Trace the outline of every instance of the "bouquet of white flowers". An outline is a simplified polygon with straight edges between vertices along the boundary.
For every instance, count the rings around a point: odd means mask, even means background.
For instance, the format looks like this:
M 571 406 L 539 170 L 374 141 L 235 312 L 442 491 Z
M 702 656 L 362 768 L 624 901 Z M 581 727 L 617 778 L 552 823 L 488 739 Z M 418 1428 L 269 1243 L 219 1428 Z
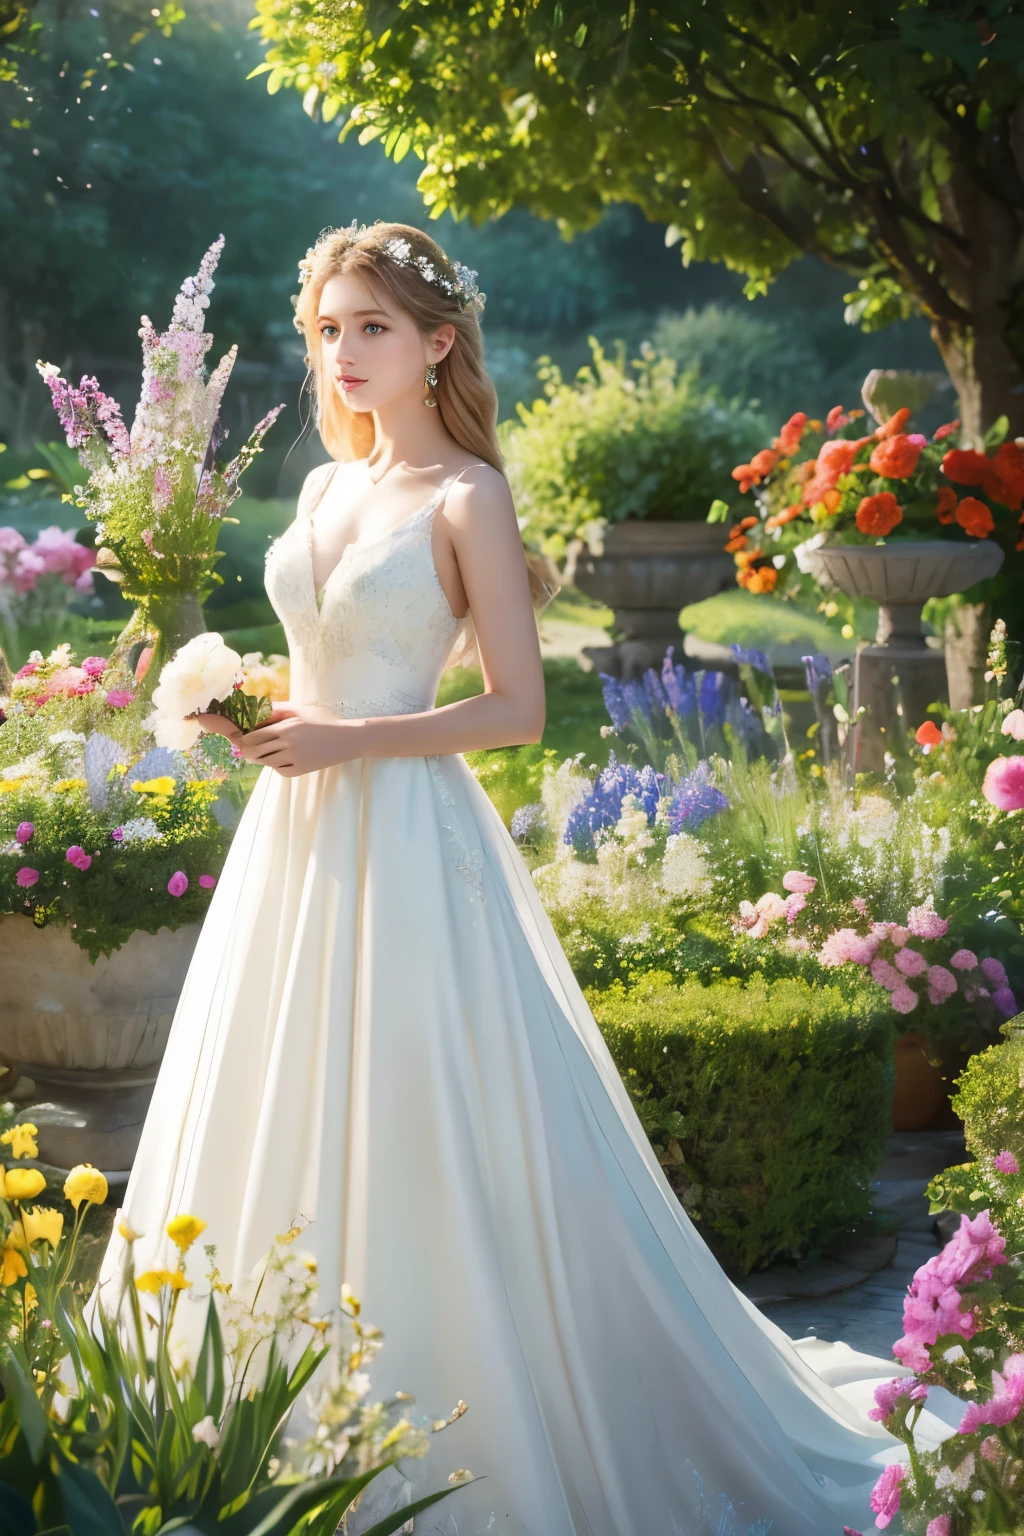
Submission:
M 248 693 L 242 657 L 227 645 L 219 634 L 207 631 L 187 642 L 162 669 L 152 696 L 153 711 L 145 722 L 159 746 L 183 751 L 192 746 L 201 734 L 201 728 L 194 717 L 200 713 L 214 713 L 229 719 L 245 733 L 265 723 L 272 713 L 273 706 L 270 697 Z

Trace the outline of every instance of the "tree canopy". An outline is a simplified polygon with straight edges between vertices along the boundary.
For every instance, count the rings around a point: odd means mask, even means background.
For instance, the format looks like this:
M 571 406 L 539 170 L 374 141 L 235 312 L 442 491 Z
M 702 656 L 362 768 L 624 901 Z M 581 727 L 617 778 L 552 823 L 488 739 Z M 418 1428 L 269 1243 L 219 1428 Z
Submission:
M 683 261 L 716 260 L 746 275 L 748 293 L 756 294 L 801 253 L 812 253 L 853 276 L 849 318 L 870 329 L 913 314 L 925 315 L 961 398 L 965 423 L 974 433 L 1003 409 L 1024 425 L 1024 276 L 1018 258 L 1024 226 L 1024 119 L 1017 111 L 1024 75 L 1024 15 L 1019 0 L 910 0 L 821 0 L 811 8 L 800 0 L 620 0 L 255 0 L 270 92 L 296 87 L 309 114 L 340 123 L 340 138 L 379 139 L 395 161 L 412 152 L 424 163 L 417 183 L 432 218 L 445 211 L 480 222 L 519 206 L 556 221 L 567 235 L 594 225 L 610 202 L 634 202 L 680 246 Z

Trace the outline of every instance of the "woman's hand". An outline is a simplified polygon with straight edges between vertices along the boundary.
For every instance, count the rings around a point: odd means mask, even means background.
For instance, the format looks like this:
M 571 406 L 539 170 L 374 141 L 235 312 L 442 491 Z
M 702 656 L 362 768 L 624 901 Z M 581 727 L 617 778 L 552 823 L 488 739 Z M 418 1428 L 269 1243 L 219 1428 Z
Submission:
M 283 704 L 274 709 L 268 721 L 263 726 L 245 734 L 233 722 L 217 714 L 201 713 L 194 717 L 204 730 L 225 735 L 246 759 L 274 769 L 284 777 L 294 777 L 339 764 L 359 756 L 357 721 L 342 719 L 311 706 Z

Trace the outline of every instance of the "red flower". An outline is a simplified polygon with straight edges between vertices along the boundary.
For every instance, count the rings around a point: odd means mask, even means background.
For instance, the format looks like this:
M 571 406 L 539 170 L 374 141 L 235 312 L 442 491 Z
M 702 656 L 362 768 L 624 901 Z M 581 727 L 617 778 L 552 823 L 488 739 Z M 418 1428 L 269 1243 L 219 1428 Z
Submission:
M 985 494 L 992 500 L 1015 511 L 1019 510 L 1024 499 L 1024 452 L 1013 442 L 1005 442 L 999 447 L 989 465 L 989 470 L 982 484 Z
M 922 447 L 903 434 L 897 434 L 878 443 L 870 457 L 870 467 L 878 474 L 887 478 L 906 479 L 912 474 L 917 465 Z
M 770 474 L 778 462 L 778 455 L 771 449 L 762 449 L 750 460 L 750 467 L 756 477 L 764 477 Z
M 903 429 L 910 417 L 910 409 L 905 407 L 900 409 L 886 422 L 878 427 L 873 436 L 880 441 L 888 439 L 902 433 Z
M 951 524 L 954 519 L 954 514 L 958 500 L 957 492 L 950 486 L 944 486 L 939 489 L 936 509 L 939 522 L 945 525 Z
M 946 452 L 942 461 L 942 469 L 947 478 L 957 484 L 980 486 L 990 471 L 990 464 L 985 454 L 971 449 L 952 449 Z
M 808 418 L 804 412 L 796 412 L 783 426 L 776 441 L 776 445 L 781 454 L 788 456 L 793 454 L 799 447 Z
M 915 733 L 915 739 L 918 745 L 925 746 L 930 748 L 940 746 L 943 740 L 941 730 L 930 720 L 922 724 Z
M 855 520 L 857 529 L 864 534 L 885 537 L 902 521 L 903 511 L 892 492 L 883 492 L 878 494 L 864 497 L 858 507 Z
M 846 415 L 841 405 L 838 405 L 830 410 L 826 419 L 826 429 L 830 434 L 841 429 L 844 425 L 848 424 L 850 417 Z
M 934 441 L 941 441 L 958 430 L 960 426 L 959 418 L 942 425 L 934 432 Z
M 983 502 L 974 497 L 968 496 L 960 500 L 955 512 L 955 521 L 972 537 L 984 538 L 993 531 L 995 525 L 991 511 Z

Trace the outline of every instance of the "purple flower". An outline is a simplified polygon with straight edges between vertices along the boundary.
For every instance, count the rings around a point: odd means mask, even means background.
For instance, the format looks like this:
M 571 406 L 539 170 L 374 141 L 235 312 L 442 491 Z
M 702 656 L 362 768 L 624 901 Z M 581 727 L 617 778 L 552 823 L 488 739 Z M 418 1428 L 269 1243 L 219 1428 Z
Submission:
M 981 962 L 981 971 L 993 987 L 1004 988 L 1008 986 L 1008 976 L 1003 964 L 997 959 L 993 957 L 985 957 Z
M 543 802 L 535 802 L 517 808 L 511 819 L 510 830 L 513 839 L 519 842 L 526 838 L 537 824 L 543 813 Z
M 696 709 L 696 693 L 693 679 L 683 664 L 673 664 L 674 647 L 669 646 L 662 667 L 661 679 L 669 708 L 682 719 L 692 715 Z
M 707 729 L 720 725 L 724 722 L 728 698 L 728 680 L 725 673 L 714 671 L 705 671 L 701 677 L 699 695 L 699 710 L 703 726 Z
M 802 656 L 801 660 L 804 667 L 808 690 L 814 698 L 818 693 L 819 689 L 823 691 L 831 684 L 833 675 L 830 661 L 828 656 L 822 653 Z
M 671 833 L 695 832 L 711 817 L 727 809 L 729 804 L 723 792 L 711 784 L 707 764 L 702 762 L 680 783 L 673 796 L 668 811 L 668 822 Z
M 203 874 L 198 877 L 198 884 L 205 889 L 211 889 L 215 887 L 217 882 L 215 877 L 208 874 Z
M 634 723 L 634 712 L 638 711 L 650 721 L 650 710 L 647 695 L 641 685 L 634 682 L 624 683 L 617 679 L 606 674 L 600 674 L 602 683 L 602 691 L 605 707 L 615 729 L 624 730 Z
M 1001 987 L 993 992 L 991 1000 L 995 1008 L 1007 1018 L 1013 1017 L 1018 1011 L 1017 1003 L 1013 992 L 1007 987 Z
M 34 824 L 29 821 L 24 821 L 18 825 L 15 834 L 16 840 L 23 845 L 28 843 L 34 835 L 35 829 Z
M 751 648 L 746 648 L 734 643 L 730 648 L 739 666 L 746 665 L 770 677 L 774 676 L 772 665 L 765 652 Z
M 34 886 L 40 878 L 39 871 L 29 867 L 24 866 L 18 869 L 16 876 L 16 882 L 19 887 L 26 888 Z
M 913 1402 L 923 1401 L 928 1395 L 928 1387 L 912 1378 L 896 1378 L 880 1385 L 875 1388 L 874 1397 L 876 1406 L 867 1412 L 867 1417 L 876 1422 L 883 1422 L 894 1413 L 899 1398 L 906 1396 Z
M 998 1172 L 1008 1175 L 1017 1175 L 1020 1171 L 1018 1162 L 1015 1156 L 1008 1150 L 1003 1150 L 993 1157 L 993 1166 Z
M 872 1492 L 870 1499 L 870 1507 L 876 1515 L 876 1528 L 886 1528 L 900 1510 L 900 1490 L 905 1474 L 905 1468 L 897 1463 L 891 1463 L 885 1467 Z
M 571 810 L 562 840 L 581 851 L 595 847 L 597 834 L 616 825 L 620 817 L 622 802 L 627 794 L 635 795 L 641 802 L 651 823 L 654 818 L 665 776 L 647 765 L 639 772 L 630 765 L 619 763 L 611 752 L 608 765 L 598 776 L 592 790 Z
M 1001 1372 L 992 1372 L 993 1395 L 987 1403 L 970 1402 L 959 1426 L 960 1434 L 971 1434 L 982 1425 L 1005 1426 L 1017 1418 L 1024 1403 L 1024 1354 L 1012 1354 L 1005 1362 Z
M 187 889 L 189 883 L 186 875 L 182 871 L 178 871 L 173 874 L 168 883 L 167 890 L 172 896 L 177 898 L 183 895 Z
M 111 839 L 118 843 L 123 841 L 124 835 L 123 829 L 120 826 L 111 831 Z
M 106 702 L 108 706 L 116 708 L 124 707 L 134 702 L 134 695 L 126 690 L 118 689 L 109 689 L 106 695 Z

